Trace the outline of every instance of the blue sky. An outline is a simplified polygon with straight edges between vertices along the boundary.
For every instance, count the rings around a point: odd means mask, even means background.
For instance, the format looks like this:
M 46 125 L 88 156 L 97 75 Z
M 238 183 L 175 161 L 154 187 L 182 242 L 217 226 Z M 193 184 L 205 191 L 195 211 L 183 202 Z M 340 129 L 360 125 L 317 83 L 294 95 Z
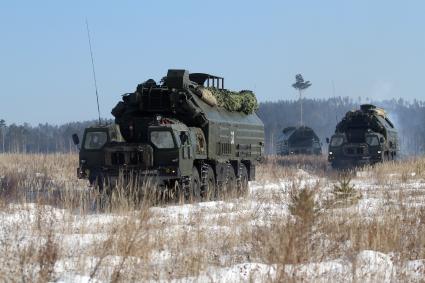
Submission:
M 335 95 L 380 99 L 401 97 L 408 100 L 424 99 L 422 83 L 425 69 L 425 1 L 326 1 L 181 1 L 12 1 L 0 3 L 0 116 L 8 122 L 37 124 L 47 122 L 57 124 L 70 121 L 93 119 L 97 116 L 96 105 L 85 23 L 85 17 L 89 21 L 103 117 L 111 117 L 110 111 L 124 93 L 133 91 L 137 84 L 149 78 L 159 80 L 169 68 L 185 68 L 193 72 L 207 72 L 225 77 L 226 87 L 237 90 L 254 89 L 260 102 L 297 98 L 291 86 L 296 73 L 300 73 L 314 84 L 305 94 L 312 98 L 325 98 L 334 95 L 332 81 L 335 86 Z

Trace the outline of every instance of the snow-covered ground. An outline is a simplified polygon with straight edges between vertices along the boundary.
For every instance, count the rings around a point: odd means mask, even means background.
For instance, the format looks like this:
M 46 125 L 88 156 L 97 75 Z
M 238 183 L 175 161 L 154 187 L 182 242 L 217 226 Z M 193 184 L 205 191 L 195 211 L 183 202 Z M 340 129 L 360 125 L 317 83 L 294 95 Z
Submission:
M 287 225 L 300 221 L 291 212 L 291 193 L 304 187 L 315 191 L 315 202 L 320 210 L 326 210 L 327 218 L 367 222 L 382 218 L 385 212 L 397 211 L 398 207 L 418 209 L 425 205 L 425 181 L 412 175 L 410 179 L 402 182 L 397 174 L 386 176 L 386 182 L 377 182 L 375 176 L 367 172 L 358 172 L 351 182 L 357 194 L 361 196 L 357 201 L 335 206 L 327 206 L 337 180 L 317 176 L 299 169 L 294 176 L 278 180 L 251 182 L 249 195 L 243 198 L 178 205 L 170 204 L 142 210 L 106 213 L 80 213 L 56 206 L 31 203 L 8 204 L 0 210 L 0 281 L 11 281 L 36 278 L 41 272 L 47 272 L 49 281 L 62 282 L 157 281 L 162 282 L 264 282 L 288 280 L 319 282 L 383 282 L 406 281 L 421 282 L 425 276 L 425 257 L 400 259 L 400 252 L 367 249 L 355 250 L 351 239 L 341 239 L 339 243 L 333 243 L 334 239 L 316 231 L 314 224 L 307 241 L 315 242 L 319 237 L 324 246 L 338 246 L 338 251 L 333 254 L 325 247 L 321 259 L 316 256 L 291 263 L 275 261 L 260 251 L 261 247 L 256 244 L 259 231 L 273 231 L 276 223 Z M 268 248 L 273 247 L 272 241 Z

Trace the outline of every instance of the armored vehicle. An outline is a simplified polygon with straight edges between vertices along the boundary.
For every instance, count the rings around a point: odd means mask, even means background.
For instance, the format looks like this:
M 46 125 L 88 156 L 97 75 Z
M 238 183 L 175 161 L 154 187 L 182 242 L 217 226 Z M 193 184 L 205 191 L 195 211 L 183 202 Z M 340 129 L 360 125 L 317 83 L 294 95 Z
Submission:
M 334 168 L 348 168 L 390 160 L 396 158 L 399 149 L 398 134 L 393 124 L 389 119 L 384 109 L 382 109 L 370 104 L 365 104 L 360 106 L 360 110 L 351 111 L 347 112 L 344 118 L 337 124 L 335 133 L 331 138 L 329 144 L 329 152 L 328 159 Z
M 304 126 L 298 127 L 288 127 L 284 129 L 276 144 L 276 155 L 297 155 L 299 154 L 314 155 L 312 154 L 319 155 L 322 153 L 320 140 L 313 130 L 311 128 Z
M 258 106 L 254 94 L 249 91 L 234 92 L 224 89 L 224 78 L 202 73 L 190 73 L 185 70 L 170 70 L 158 85 L 152 78 L 138 85 L 135 92 L 124 94 L 121 101 L 113 108 L 112 113 L 115 118 L 115 124 L 101 127 L 97 126 L 85 129 L 79 156 L 78 178 L 89 178 L 91 183 L 100 183 L 103 178 L 116 177 L 120 174 L 136 174 L 145 178 L 152 178 L 161 187 L 177 187 L 197 197 L 204 197 L 211 188 L 223 187 L 247 189 L 248 180 L 254 180 L 256 164 L 263 156 L 264 142 L 264 125 L 255 113 Z M 78 137 L 74 136 L 74 142 L 79 143 Z

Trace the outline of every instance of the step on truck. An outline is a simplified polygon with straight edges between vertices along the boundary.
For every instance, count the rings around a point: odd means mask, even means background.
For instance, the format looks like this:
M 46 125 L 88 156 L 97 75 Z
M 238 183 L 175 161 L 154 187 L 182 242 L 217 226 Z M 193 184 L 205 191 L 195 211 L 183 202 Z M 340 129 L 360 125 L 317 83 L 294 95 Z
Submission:
M 124 94 L 121 101 L 111 111 L 116 123 L 104 126 L 96 126 L 85 129 L 79 152 L 79 166 L 77 170 L 78 177 L 88 179 L 91 184 L 103 185 L 105 178 L 116 178 L 120 175 L 137 175 L 140 180 L 154 180 L 156 185 L 162 188 L 178 188 L 188 194 L 201 198 L 210 195 L 219 193 L 220 188 L 247 190 L 248 181 L 255 179 L 256 164 L 264 155 L 264 125 L 254 111 L 259 107 L 252 91 L 233 92 L 224 88 L 224 78 L 202 73 L 190 73 L 185 70 L 170 70 L 159 84 L 150 79 L 138 85 L 135 92 Z M 78 136 L 74 134 L 73 139 L 76 144 L 80 143 Z

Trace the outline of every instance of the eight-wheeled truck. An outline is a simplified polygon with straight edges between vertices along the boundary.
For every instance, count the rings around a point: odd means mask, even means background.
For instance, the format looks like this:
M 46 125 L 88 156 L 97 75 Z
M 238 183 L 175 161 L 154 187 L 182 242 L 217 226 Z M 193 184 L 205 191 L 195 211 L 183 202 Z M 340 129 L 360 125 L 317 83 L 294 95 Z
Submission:
M 313 130 L 312 128 L 305 126 L 300 126 L 298 127 L 288 127 L 282 130 L 282 134 L 278 139 L 276 145 L 276 155 L 322 155 L 321 143 L 319 138 Z
M 329 148 L 328 159 L 333 168 L 342 169 L 347 169 L 364 165 L 371 165 L 376 163 L 394 159 L 397 157 L 399 149 L 398 134 L 394 126 L 383 109 L 370 104 L 365 104 L 360 106 L 360 110 L 351 111 L 347 112 L 344 118 L 337 124 L 335 132 L 330 141 L 327 139 L 329 143 Z
M 115 118 L 115 123 L 107 126 L 95 126 L 86 129 L 80 146 L 78 174 L 78 178 L 88 178 L 91 183 L 100 183 L 106 178 L 115 178 L 122 174 L 127 176 L 137 174 L 140 179 L 149 178 L 162 187 L 178 187 L 197 197 L 207 196 L 213 189 L 225 187 L 246 190 L 249 179 L 254 181 L 256 164 L 264 155 L 264 125 L 255 112 L 258 106 L 254 94 L 250 91 L 234 92 L 224 89 L 224 78 L 202 73 L 190 73 L 185 70 L 170 70 L 158 85 L 152 78 L 139 85 L 135 92 L 123 95 L 122 100 L 113 108 L 112 113 Z M 79 136 L 73 135 L 74 142 L 79 144 Z

